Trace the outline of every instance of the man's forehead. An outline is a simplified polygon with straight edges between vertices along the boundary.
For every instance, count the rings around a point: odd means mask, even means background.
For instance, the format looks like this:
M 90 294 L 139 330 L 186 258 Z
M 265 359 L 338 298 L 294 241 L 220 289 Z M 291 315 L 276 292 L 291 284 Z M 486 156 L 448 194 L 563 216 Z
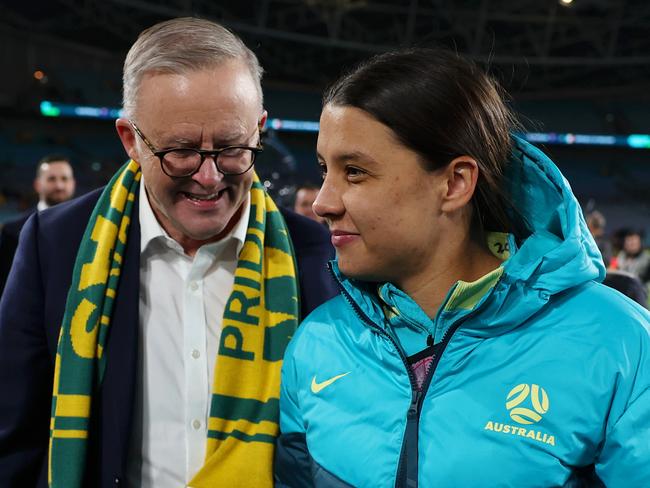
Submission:
M 72 168 L 67 160 L 54 160 L 47 162 L 41 163 L 39 169 L 42 174 L 52 171 L 62 171 L 60 170 L 66 171 Z
M 206 77 L 218 87 L 222 88 L 226 85 L 225 81 L 230 81 L 228 88 L 242 90 L 246 92 L 253 91 L 257 93 L 261 88 L 247 64 L 243 60 L 234 58 L 224 60 L 196 68 L 184 69 L 175 69 L 153 68 L 142 73 L 139 83 L 140 88 L 144 85 L 149 85 L 158 84 L 162 78 L 175 78 L 177 82 L 189 81 L 201 77 Z
M 240 136 L 241 131 L 250 132 L 249 124 L 257 124 L 263 112 L 257 88 L 246 67 L 231 64 L 190 71 L 186 73 L 173 73 L 157 72 L 149 73 L 142 81 L 134 114 L 136 120 L 143 130 L 150 131 L 153 136 L 171 134 L 178 132 L 194 137 L 200 132 L 213 130 L 217 127 L 219 132 L 233 132 L 224 136 Z
M 198 122 L 191 122 L 175 123 L 167 125 L 158 124 L 152 128 L 152 137 L 156 139 L 156 142 L 167 145 L 170 144 L 179 144 L 179 145 L 200 143 L 204 141 L 212 141 L 216 143 L 231 142 L 243 142 L 244 139 L 254 135 L 251 131 L 250 125 L 252 124 L 243 117 L 239 119 L 220 120 L 216 119 L 211 121 L 202 123 Z
M 315 199 L 319 191 L 317 188 L 302 188 L 298 190 L 297 197 L 301 200 L 311 200 Z

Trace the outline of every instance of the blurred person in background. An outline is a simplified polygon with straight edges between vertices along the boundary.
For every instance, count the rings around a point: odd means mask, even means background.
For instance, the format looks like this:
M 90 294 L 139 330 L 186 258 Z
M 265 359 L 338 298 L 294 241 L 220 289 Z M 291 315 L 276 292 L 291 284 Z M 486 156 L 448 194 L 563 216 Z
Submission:
M 606 226 L 606 220 L 601 212 L 594 210 L 587 215 L 586 219 L 587 225 L 602 255 L 604 263 L 606 267 L 610 266 L 613 255 L 612 245 L 605 232 Z
M 297 213 L 320 223 L 324 223 L 324 219 L 314 213 L 313 204 L 319 191 L 319 186 L 310 183 L 306 183 L 299 186 L 296 192 L 294 206 L 294 211 Z
M 606 269 L 567 180 L 543 152 L 512 134 L 517 127 L 496 83 L 471 61 L 441 49 L 413 49 L 377 55 L 338 80 L 325 94 L 317 146 L 318 159 L 324 179 L 313 210 L 327 221 L 338 256 L 332 266 L 341 294 L 314 311 L 299 328 L 287 350 L 282 371 L 281 428 L 275 467 L 278 487 L 422 487 L 569 486 L 650 487 L 650 313 L 601 283 Z
M 616 265 L 617 269 L 627 272 L 639 278 L 644 283 L 648 285 L 650 281 L 650 253 L 644 249 L 643 242 L 643 232 L 636 230 L 629 230 L 623 235 L 622 250 L 617 254 Z
M 73 198 L 76 184 L 71 164 L 67 157 L 58 155 L 48 155 L 41 159 L 38 164 L 36 176 L 33 185 L 39 199 L 35 208 L 31 209 L 16 219 L 5 223 L 0 234 L 0 297 L 1 297 L 13 260 L 20 232 L 28 217 L 35 211 L 41 211 Z
M 37 210 L 40 211 L 73 198 L 75 192 L 76 184 L 72 167 L 68 158 L 54 155 L 44 157 L 40 162 L 34 184 L 34 188 L 39 197 L 39 201 L 37 204 Z
M 613 269 L 608 269 L 606 276 L 603 282 L 606 285 L 617 290 L 641 305 L 648 308 L 648 290 L 645 284 L 637 276 L 625 271 Z
M 272 464 L 278 421 L 280 368 L 285 347 L 302 317 L 336 292 L 325 263 L 334 254 L 326 229 L 311 220 L 276 207 L 254 172 L 255 156 L 261 151 L 260 130 L 268 116 L 262 105 L 261 68 L 255 55 L 230 30 L 207 20 L 184 18 L 165 21 L 142 32 L 126 57 L 123 76 L 123 118 L 116 120 L 116 130 L 130 159 L 104 188 L 33 216 L 26 222 L 0 309 L 0 486 L 65 488 L 131 486 L 146 488 L 272 486 Z

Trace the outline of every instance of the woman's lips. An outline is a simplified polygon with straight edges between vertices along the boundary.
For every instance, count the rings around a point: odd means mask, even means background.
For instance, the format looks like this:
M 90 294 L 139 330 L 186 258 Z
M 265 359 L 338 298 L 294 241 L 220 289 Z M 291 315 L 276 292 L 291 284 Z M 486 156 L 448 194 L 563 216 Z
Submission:
M 337 230 L 331 230 L 331 241 L 332 245 L 336 247 L 340 247 L 344 246 L 353 242 L 359 238 L 359 234 L 345 231 Z

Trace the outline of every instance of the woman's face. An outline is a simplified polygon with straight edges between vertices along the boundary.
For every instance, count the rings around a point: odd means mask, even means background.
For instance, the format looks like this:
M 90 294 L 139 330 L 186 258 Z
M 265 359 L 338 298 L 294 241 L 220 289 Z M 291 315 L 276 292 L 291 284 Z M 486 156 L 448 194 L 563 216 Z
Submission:
M 324 177 L 323 185 L 314 204 L 314 213 L 326 219 L 332 233 L 332 242 L 336 248 L 340 269 L 348 277 L 370 281 L 391 281 L 397 284 L 429 271 L 427 268 L 444 237 L 440 235 L 439 229 L 441 200 L 446 190 L 446 182 L 439 170 L 427 172 L 417 154 L 400 143 L 390 129 L 362 110 L 352 107 L 327 105 L 322 112 L 317 148 L 319 161 Z
M 630 234 L 625 237 L 623 247 L 625 252 L 629 254 L 635 255 L 639 253 L 642 248 L 642 244 L 640 235 L 636 234 Z

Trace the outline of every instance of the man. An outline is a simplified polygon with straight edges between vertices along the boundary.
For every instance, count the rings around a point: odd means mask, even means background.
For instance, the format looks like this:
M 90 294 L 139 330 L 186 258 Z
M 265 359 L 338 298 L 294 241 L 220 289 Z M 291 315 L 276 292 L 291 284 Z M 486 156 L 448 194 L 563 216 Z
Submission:
M 254 175 L 255 155 L 261 150 L 260 129 L 268 117 L 262 106 L 261 69 L 254 54 L 236 36 L 216 23 L 185 17 L 164 22 L 144 31 L 128 52 L 124 67 L 124 117 L 115 122 L 118 134 L 131 160 L 119 171 L 103 192 L 98 191 L 31 218 L 26 224 L 0 312 L 0 486 L 46 486 L 61 487 L 129 485 L 146 487 L 271 486 L 274 442 L 278 432 L 279 375 L 284 348 L 302 316 L 335 293 L 325 264 L 333 252 L 324 228 L 291 212 L 279 212 Z
M 312 206 L 319 192 L 319 187 L 309 182 L 298 187 L 295 198 L 294 207 L 294 211 L 297 213 L 320 223 L 324 223 L 323 219 L 314 213 Z
M 28 217 L 36 210 L 40 211 L 73 198 L 75 190 L 75 181 L 72 168 L 67 157 L 56 155 L 48 155 L 39 161 L 37 172 L 33 185 L 39 199 L 36 209 L 30 210 L 14 220 L 5 223 L 0 234 L 0 296 L 1 296 L 9 273 L 17 245 L 20 232 Z

